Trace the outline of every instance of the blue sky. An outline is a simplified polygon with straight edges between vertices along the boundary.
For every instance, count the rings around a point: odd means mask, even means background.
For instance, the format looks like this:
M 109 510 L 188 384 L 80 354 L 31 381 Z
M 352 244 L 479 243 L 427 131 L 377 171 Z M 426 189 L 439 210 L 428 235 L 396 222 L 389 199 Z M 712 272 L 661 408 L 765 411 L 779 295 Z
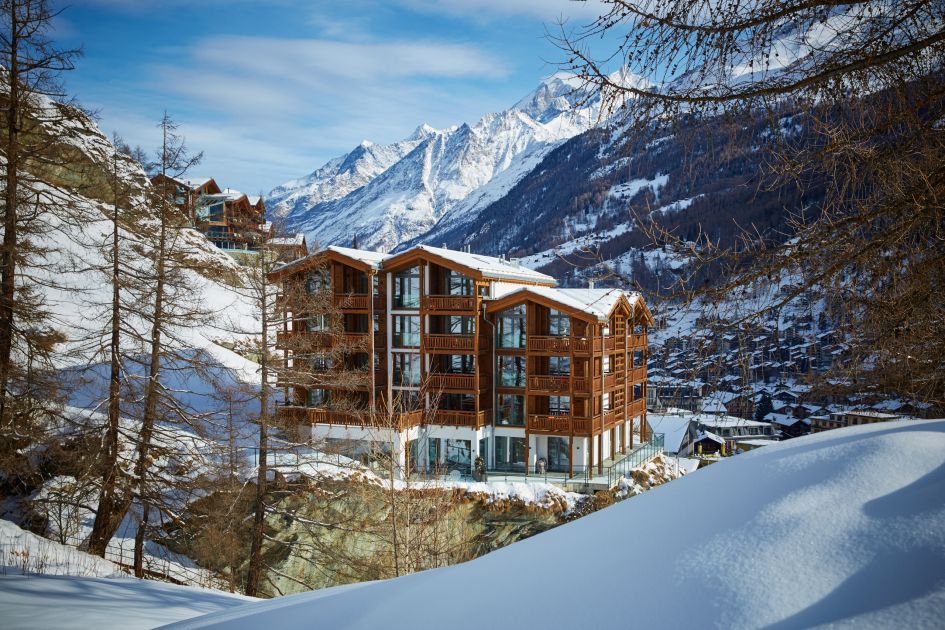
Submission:
M 439 128 L 478 119 L 482 114 L 507 108 L 553 73 L 561 54 L 543 35 L 563 16 L 575 27 L 587 22 L 601 9 L 598 3 L 557 0 L 343 0 L 339 2 L 291 0 L 73 0 L 56 23 L 56 38 L 64 45 L 82 44 L 85 53 L 76 70 L 66 75 L 66 85 L 84 106 L 97 111 L 104 132 L 118 131 L 128 142 L 150 149 L 157 144 L 156 122 L 166 108 L 179 122 L 192 150 L 204 150 L 204 161 L 192 174 L 214 176 L 219 184 L 252 193 L 265 192 L 284 181 L 307 174 L 331 158 L 347 152 L 364 139 L 385 143 L 406 137 L 423 121 Z

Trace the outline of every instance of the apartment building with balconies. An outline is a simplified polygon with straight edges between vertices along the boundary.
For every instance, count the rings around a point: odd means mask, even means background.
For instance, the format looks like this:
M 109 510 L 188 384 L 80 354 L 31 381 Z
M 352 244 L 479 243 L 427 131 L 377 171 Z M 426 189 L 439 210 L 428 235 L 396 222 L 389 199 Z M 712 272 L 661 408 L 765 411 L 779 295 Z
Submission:
M 310 369 L 357 376 L 331 385 L 283 381 L 284 401 L 277 412 L 281 423 L 295 428 L 303 438 L 355 448 L 371 446 L 396 456 L 402 470 L 416 472 L 469 471 L 479 456 L 490 470 L 517 472 L 554 471 L 570 475 L 597 470 L 646 439 L 646 338 L 653 319 L 640 295 L 615 289 L 558 289 L 553 278 L 509 260 L 421 245 L 394 256 L 334 246 L 278 268 L 271 277 L 282 286 L 286 316 L 276 344 L 285 355 L 285 365 L 299 375 Z M 332 307 L 330 314 L 306 312 L 302 304 L 313 294 Z M 339 354 L 324 351 L 341 343 L 349 350 Z

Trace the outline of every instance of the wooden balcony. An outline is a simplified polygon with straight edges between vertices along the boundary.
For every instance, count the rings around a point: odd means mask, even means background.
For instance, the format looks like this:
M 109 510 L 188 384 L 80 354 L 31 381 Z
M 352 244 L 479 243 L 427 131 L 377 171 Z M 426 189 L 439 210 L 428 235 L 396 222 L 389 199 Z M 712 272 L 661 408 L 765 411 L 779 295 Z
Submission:
M 311 352 L 320 349 L 330 348 L 333 343 L 332 334 L 323 332 L 295 331 L 277 331 L 276 340 L 276 348 L 281 349 L 290 350 L 294 352 Z
M 428 384 L 434 390 L 456 390 L 473 391 L 477 389 L 476 377 L 475 374 L 458 374 L 430 373 L 428 376 Z
M 491 423 L 492 416 L 491 411 L 484 410 L 477 413 L 473 411 L 445 410 L 437 410 L 432 413 L 432 417 L 427 421 L 431 424 L 477 429 Z
M 612 429 L 616 422 L 616 414 L 614 410 L 611 410 L 604 413 L 602 418 L 603 424 L 603 430 L 607 430 Z
M 548 415 L 530 414 L 527 419 L 527 428 L 529 432 L 549 433 L 560 435 L 570 435 L 572 426 L 572 417 L 568 415 L 557 416 L 555 415 Z
M 569 376 L 561 375 L 538 375 L 538 376 L 528 376 L 528 385 L 529 389 L 537 392 L 566 392 L 570 391 L 570 380 Z
M 339 411 L 320 408 L 307 408 L 307 419 L 310 424 L 323 424 L 372 428 L 392 428 L 396 430 L 404 430 L 422 424 L 423 418 L 423 411 L 417 411 L 397 414 L 391 419 L 384 412 L 372 415 L 366 412 L 361 413 L 348 411 Z M 394 426 L 388 426 L 391 422 Z
M 629 379 L 631 383 L 642 382 L 646 379 L 646 367 L 639 367 L 631 370 Z
M 422 298 L 422 306 L 424 310 L 431 312 L 467 312 L 476 311 L 477 305 L 476 295 L 429 295 Z
M 646 411 L 646 403 L 645 399 L 641 399 L 631 402 L 628 406 L 628 413 L 630 417 L 635 417 L 640 415 Z
M 428 334 L 423 336 L 422 340 L 423 348 L 426 352 L 451 353 L 455 352 L 466 353 L 475 351 L 475 335 L 437 334 Z
M 647 340 L 645 336 L 639 335 L 631 335 L 629 339 L 628 348 L 631 350 L 642 350 L 646 349 L 647 345 Z
M 567 354 L 570 352 L 572 338 L 564 336 L 545 336 L 529 335 L 527 338 L 527 350 L 530 352 L 542 352 L 560 354 Z
M 603 375 L 603 391 L 610 391 L 614 389 L 617 381 L 615 373 L 609 373 Z
M 351 310 L 366 311 L 370 310 L 370 296 L 366 294 L 352 294 L 335 294 L 333 297 L 335 307 L 343 311 Z

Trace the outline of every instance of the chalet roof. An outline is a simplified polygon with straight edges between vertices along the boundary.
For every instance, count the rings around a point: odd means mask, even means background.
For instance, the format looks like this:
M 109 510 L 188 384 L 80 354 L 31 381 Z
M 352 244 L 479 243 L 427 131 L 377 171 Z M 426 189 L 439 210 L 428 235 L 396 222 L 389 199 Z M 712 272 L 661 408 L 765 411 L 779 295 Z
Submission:
M 273 245 L 290 246 L 302 246 L 305 242 L 304 234 L 298 233 L 291 237 L 280 237 L 269 239 L 269 243 Z
M 507 301 L 513 296 L 519 296 L 525 298 L 529 295 L 537 296 L 572 310 L 588 314 L 600 321 L 607 321 L 615 308 L 622 298 L 626 298 L 632 308 L 643 304 L 642 297 L 637 293 L 628 293 L 616 288 L 604 289 L 569 289 L 540 286 L 525 286 L 506 293 L 501 296 L 502 301 Z
M 696 418 L 701 425 L 714 428 L 755 427 L 760 427 L 767 426 L 768 423 L 730 416 L 708 415 L 701 415 Z
M 207 177 L 196 177 L 192 178 L 172 178 L 181 183 L 194 190 L 198 189 L 213 181 L 213 178 Z
M 517 262 L 501 258 L 466 252 L 435 247 L 427 245 L 418 245 L 389 257 L 393 259 L 407 258 L 418 252 L 425 252 L 467 268 L 471 269 L 479 273 L 485 278 L 493 280 L 509 280 L 554 285 L 557 281 L 550 276 L 523 266 Z
M 764 421 L 775 423 L 784 426 L 790 426 L 799 423 L 810 425 L 810 419 L 800 419 L 790 415 L 772 412 L 764 416 Z
M 692 415 L 655 414 L 648 414 L 647 421 L 654 433 L 664 434 L 664 450 L 669 453 L 678 453 L 682 443 L 688 432 L 691 423 Z
M 708 439 L 721 445 L 725 445 L 725 440 L 716 434 L 709 431 L 701 431 L 697 434 L 696 441 L 697 442 Z
M 223 192 L 214 194 L 209 194 L 204 197 L 207 200 L 221 200 L 230 202 L 239 200 L 242 198 L 247 198 L 245 194 L 237 190 L 227 188 Z
M 341 255 L 361 262 L 375 269 L 380 269 L 382 262 L 386 259 L 392 257 L 388 254 L 379 252 L 334 246 L 328 246 L 325 251 L 332 251 Z
M 262 199 L 262 197 L 257 195 L 248 195 L 247 198 L 250 204 L 254 206 L 258 204 Z

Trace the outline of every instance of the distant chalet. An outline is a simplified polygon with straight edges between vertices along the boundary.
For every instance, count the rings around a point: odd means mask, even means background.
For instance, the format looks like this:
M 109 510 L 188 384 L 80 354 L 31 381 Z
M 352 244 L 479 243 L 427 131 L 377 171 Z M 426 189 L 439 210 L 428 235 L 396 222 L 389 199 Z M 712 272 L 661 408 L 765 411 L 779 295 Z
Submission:
M 291 238 L 272 238 L 272 227 L 265 219 L 265 204 L 261 197 L 248 195 L 229 188 L 221 190 L 214 178 L 181 178 L 167 177 L 159 174 L 150 180 L 157 192 L 167 195 L 192 227 L 204 234 L 216 247 L 228 251 L 256 252 L 264 244 L 272 246 L 286 261 L 307 255 L 307 248 L 303 235 L 297 235 Z
M 333 246 L 280 267 L 269 277 L 281 287 L 286 319 L 276 341 L 287 357 L 279 385 L 285 390 L 285 404 L 278 406 L 278 421 L 296 429 L 303 438 L 328 441 L 355 452 L 392 451 L 403 470 L 414 472 L 471 471 L 478 457 L 488 469 L 498 471 L 579 473 L 601 471 L 605 460 L 616 459 L 634 447 L 634 433 L 647 440 L 646 403 L 647 330 L 653 321 L 641 295 L 616 289 L 560 289 L 553 278 L 505 259 L 420 245 L 395 255 Z M 312 309 L 312 303 L 331 304 L 331 315 Z M 332 377 L 346 374 L 358 377 L 332 386 Z M 354 344 L 352 353 L 332 352 L 340 344 Z

